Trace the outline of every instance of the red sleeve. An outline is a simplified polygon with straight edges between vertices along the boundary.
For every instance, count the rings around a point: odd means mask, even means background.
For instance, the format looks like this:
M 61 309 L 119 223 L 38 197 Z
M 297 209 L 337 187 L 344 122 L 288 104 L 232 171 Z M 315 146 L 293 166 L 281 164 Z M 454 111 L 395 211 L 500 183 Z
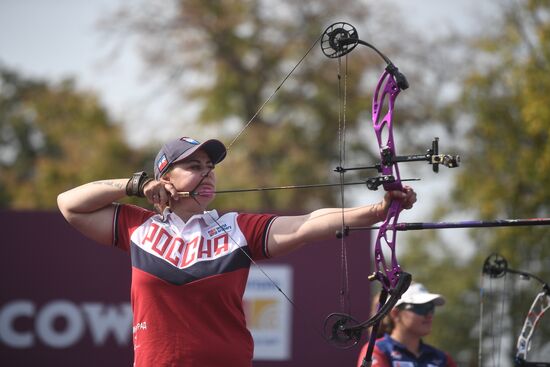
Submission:
M 387 360 L 386 355 L 375 345 L 372 357 L 372 362 L 371 367 L 391 367 L 390 362 Z M 364 357 L 368 347 L 368 342 L 362 348 L 358 357 L 357 367 L 362 367 Z
M 255 260 L 265 259 L 270 257 L 267 247 L 267 240 L 271 224 L 276 215 L 268 214 L 238 214 L 237 219 L 237 224 L 244 235 L 246 239 L 248 247 L 251 252 L 251 256 Z
M 125 251 L 128 251 L 130 246 L 130 238 L 133 232 L 150 217 L 156 214 L 155 212 L 133 205 L 119 204 L 116 209 L 113 226 L 113 245 Z
M 457 367 L 456 363 L 455 362 L 452 358 L 448 353 L 444 353 L 446 354 L 447 362 L 447 363 L 446 367 Z

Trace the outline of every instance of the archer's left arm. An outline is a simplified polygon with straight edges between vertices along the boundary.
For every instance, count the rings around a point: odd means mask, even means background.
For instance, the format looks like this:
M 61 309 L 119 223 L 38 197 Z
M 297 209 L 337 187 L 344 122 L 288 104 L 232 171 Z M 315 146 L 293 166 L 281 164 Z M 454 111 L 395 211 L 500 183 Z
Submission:
M 310 242 L 334 238 L 336 231 L 341 230 L 343 221 L 348 227 L 369 226 L 385 219 L 388 208 L 393 200 L 401 201 L 403 209 L 410 209 L 416 201 L 416 193 L 409 187 L 405 187 L 403 191 L 388 191 L 380 203 L 352 208 L 331 208 L 320 209 L 305 215 L 297 216 L 282 216 L 275 219 L 270 229 L 267 245 L 271 256 L 274 257 L 288 253 Z

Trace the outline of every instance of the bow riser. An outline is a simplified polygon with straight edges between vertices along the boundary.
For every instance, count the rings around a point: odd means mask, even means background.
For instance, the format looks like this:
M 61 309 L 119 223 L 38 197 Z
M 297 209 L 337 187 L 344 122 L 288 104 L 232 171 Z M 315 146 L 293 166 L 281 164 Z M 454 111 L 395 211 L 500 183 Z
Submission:
M 385 183 L 383 186 L 386 191 L 397 190 L 402 190 L 402 186 L 398 167 L 396 163 L 392 162 L 391 158 L 396 156 L 395 144 L 393 134 L 393 112 L 396 100 L 400 90 L 393 76 L 386 70 L 380 78 L 373 98 L 372 115 L 372 120 L 378 144 L 381 157 L 381 175 L 390 175 L 394 177 L 396 181 L 389 183 Z M 380 118 L 387 99 L 387 111 L 381 120 Z
M 396 230 L 391 228 L 398 222 L 398 220 L 401 209 L 401 205 L 398 201 L 393 201 L 390 206 L 385 222 L 381 226 L 376 239 L 374 248 L 375 260 L 375 268 L 377 274 L 383 273 L 387 279 L 387 287 L 384 281 L 382 283 L 385 289 L 388 290 L 396 287 L 401 272 L 401 268 L 397 260 L 396 253 Z M 387 248 L 390 250 L 391 260 L 389 264 L 386 260 L 383 252 L 383 248 Z
M 381 158 L 381 175 L 392 175 L 396 179 L 392 182 L 383 184 L 385 191 L 397 190 L 402 191 L 403 187 L 401 182 L 399 170 L 397 163 L 393 162 L 391 158 L 396 156 L 395 144 L 393 134 L 393 127 L 392 120 L 395 103 L 400 90 L 393 76 L 386 70 L 380 78 L 375 92 L 373 97 L 372 116 L 372 121 L 379 147 Z M 387 279 L 387 285 L 383 282 L 384 289 L 389 290 L 396 287 L 401 271 L 396 255 L 396 233 L 395 229 L 388 230 L 388 227 L 393 229 L 398 221 L 399 215 L 402 209 L 400 202 L 394 200 L 390 204 L 386 218 L 381 226 L 376 239 L 374 248 L 375 260 L 375 267 L 377 274 L 383 273 Z M 391 261 L 389 265 L 386 261 L 383 252 L 383 248 L 389 248 L 391 255 Z M 387 111 L 381 119 L 381 117 L 387 101 Z

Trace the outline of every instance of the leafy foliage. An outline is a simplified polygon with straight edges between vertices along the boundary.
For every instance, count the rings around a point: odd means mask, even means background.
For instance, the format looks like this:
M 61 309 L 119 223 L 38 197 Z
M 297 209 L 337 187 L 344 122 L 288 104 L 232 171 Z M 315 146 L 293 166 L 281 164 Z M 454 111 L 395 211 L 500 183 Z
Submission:
M 399 42 L 399 35 L 376 31 L 392 20 L 390 14 L 384 17 L 384 24 L 373 17 L 369 3 L 353 1 L 254 1 L 232 0 L 221 1 L 175 0 L 166 8 L 147 1 L 124 7 L 111 19 L 105 22 L 107 31 L 119 30 L 123 37 L 136 36 L 152 73 L 166 76 L 171 87 L 180 92 L 184 100 L 196 102 L 200 106 L 199 123 L 229 145 L 230 151 L 227 159 L 217 169 L 220 180 L 219 189 L 338 182 L 338 175 L 332 171 L 341 162 L 338 141 L 339 127 L 344 125 L 344 107 L 348 157 L 362 157 L 356 163 L 364 165 L 373 163 L 378 153 L 370 151 L 363 132 L 369 118 L 371 91 L 385 64 L 372 52 L 356 51 L 351 58 L 338 61 L 326 59 L 316 44 L 306 59 L 285 83 L 284 88 L 277 89 L 280 83 L 333 19 L 342 19 L 378 35 L 376 40 L 397 58 L 410 51 Z M 297 211 L 339 204 L 338 191 L 319 191 L 297 190 L 248 194 L 243 201 L 242 195 L 219 195 L 214 205 L 219 208 L 231 208 Z M 274 91 L 278 92 L 257 116 L 259 108 Z M 183 131 L 193 130 L 188 118 L 184 116 Z M 426 116 L 410 114 L 409 122 L 420 121 Z M 247 121 L 252 121 L 242 135 L 237 133 L 247 126 Z M 345 107 L 342 102 L 344 93 L 348 102 Z
M 550 3 L 537 1 L 503 4 L 500 9 L 500 22 L 493 21 L 487 32 L 470 39 L 469 62 L 465 68 L 461 98 L 443 109 L 446 118 L 462 123 L 456 130 L 465 132 L 456 138 L 463 147 L 463 163 L 450 199 L 439 210 L 443 215 L 462 210 L 481 219 L 547 217 L 550 213 L 550 191 L 547 186 L 550 179 L 550 33 Z M 426 281 L 430 286 L 444 293 L 449 301 L 440 318 L 444 320 L 444 326 L 437 329 L 430 338 L 459 358 L 464 365 L 477 366 L 480 319 L 477 310 L 480 299 L 476 291 L 480 286 L 479 276 L 484 259 L 495 251 L 508 259 L 512 268 L 531 272 L 550 282 L 550 230 L 546 227 L 478 229 L 468 232 L 475 246 L 474 255 L 458 261 L 465 249 L 461 244 L 447 242 L 438 234 L 415 236 L 412 241 L 414 250 L 407 253 L 405 262 L 417 280 Z M 485 340 L 483 354 L 489 364 L 499 358 L 506 366 L 512 362 L 518 335 L 530 305 L 540 288 L 538 283 L 507 278 L 504 282 L 486 291 L 483 327 Z M 550 322 L 540 322 L 537 339 L 550 341 Z M 494 348 L 504 336 L 509 336 L 509 345 L 503 345 L 501 357 L 494 356 L 501 350 Z M 536 350 L 548 350 L 548 343 L 542 342 L 533 347 L 532 355 L 536 361 Z M 424 247 L 426 239 L 432 243 L 430 252 Z
M 120 177 L 122 172 L 129 176 L 133 168 L 142 165 L 145 154 L 134 151 L 125 144 L 119 127 L 109 119 L 107 112 L 99 104 L 96 96 L 91 93 L 77 91 L 72 81 L 67 80 L 55 85 L 40 81 L 24 78 L 11 70 L 0 70 L 0 143 L 1 149 L 0 174 L 0 207 L 15 209 L 56 209 L 56 198 L 59 193 L 72 187 L 101 178 Z

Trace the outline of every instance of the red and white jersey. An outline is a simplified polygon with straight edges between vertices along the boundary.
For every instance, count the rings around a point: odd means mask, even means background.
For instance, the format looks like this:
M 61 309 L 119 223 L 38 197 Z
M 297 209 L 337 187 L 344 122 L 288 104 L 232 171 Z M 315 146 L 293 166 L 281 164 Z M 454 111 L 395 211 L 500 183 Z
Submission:
M 114 245 L 131 253 L 132 269 L 131 301 L 134 315 L 133 336 L 135 366 L 250 366 L 253 353 L 253 340 L 246 326 L 242 300 L 251 261 L 246 254 L 255 260 L 268 259 L 267 237 L 274 215 L 227 213 L 220 217 L 215 211 L 193 216 L 186 223 L 173 213 L 166 211 L 163 216 L 133 205 L 119 205 L 116 210 L 114 228 Z

